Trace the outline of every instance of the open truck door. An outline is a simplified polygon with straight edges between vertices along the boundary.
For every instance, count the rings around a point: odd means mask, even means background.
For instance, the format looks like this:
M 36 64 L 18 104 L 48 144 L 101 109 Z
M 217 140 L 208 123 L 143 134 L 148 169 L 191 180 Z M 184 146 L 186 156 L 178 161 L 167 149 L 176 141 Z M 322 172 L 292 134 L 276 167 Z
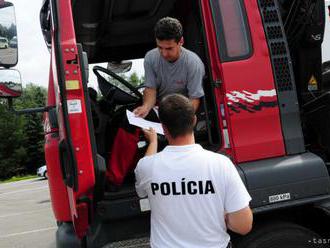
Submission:
M 49 97 L 47 104 L 55 106 L 55 116 L 58 126 L 58 153 L 59 158 L 58 162 L 61 169 L 62 178 L 65 185 L 69 203 L 71 218 L 76 234 L 79 239 L 85 236 L 89 223 L 90 213 L 95 199 L 94 194 L 96 188 L 103 190 L 102 170 L 104 172 L 105 168 L 104 161 L 98 158 L 96 153 L 94 133 L 91 130 L 93 126 L 91 118 L 91 113 L 87 89 L 87 77 L 85 69 L 88 64 L 84 58 L 84 54 L 80 46 L 76 43 L 74 27 L 72 21 L 71 1 L 62 0 L 58 1 L 51 1 L 45 0 L 40 14 L 41 24 L 46 42 L 51 52 L 50 88 L 54 89 L 55 94 Z M 45 148 L 46 157 L 49 153 L 55 154 Z M 98 174 L 102 176 L 96 180 Z
M 290 118 L 291 122 L 299 122 L 298 108 L 295 104 L 296 97 L 294 88 L 290 85 L 282 85 L 281 94 L 277 92 L 278 87 L 274 79 L 266 37 L 264 31 L 260 25 L 250 21 L 252 19 L 262 23 L 262 18 L 258 12 L 250 11 L 258 6 L 246 1 L 201 1 L 204 26 L 210 60 L 214 94 L 218 105 L 219 128 L 222 132 L 222 149 L 231 154 L 234 161 L 238 163 L 270 157 L 284 156 L 286 148 L 292 152 L 303 151 L 302 134 L 301 129 L 295 129 L 296 133 L 290 133 L 286 118 Z M 295 107 L 296 112 L 289 113 L 285 108 L 280 109 L 279 100 L 285 101 L 285 104 Z M 290 141 L 286 142 L 282 137 L 286 138 Z M 293 80 L 289 75 L 288 80 Z M 258 72 L 254 69 L 258 67 Z

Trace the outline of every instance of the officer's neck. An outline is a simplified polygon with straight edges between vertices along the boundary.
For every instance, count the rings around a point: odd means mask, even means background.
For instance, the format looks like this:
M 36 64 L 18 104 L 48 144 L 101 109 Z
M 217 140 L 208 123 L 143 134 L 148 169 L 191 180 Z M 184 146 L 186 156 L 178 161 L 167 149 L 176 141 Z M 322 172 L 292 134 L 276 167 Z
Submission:
M 177 138 L 167 137 L 169 145 L 174 146 L 181 146 L 195 144 L 195 141 L 193 133 L 192 134 L 188 134 L 183 136 L 175 137 Z

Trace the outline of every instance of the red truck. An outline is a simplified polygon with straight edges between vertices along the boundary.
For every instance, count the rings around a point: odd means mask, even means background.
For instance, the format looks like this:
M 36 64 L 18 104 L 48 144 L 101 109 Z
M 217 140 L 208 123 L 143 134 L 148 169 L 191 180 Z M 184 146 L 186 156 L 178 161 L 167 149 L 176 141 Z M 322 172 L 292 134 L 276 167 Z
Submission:
M 49 186 L 53 210 L 58 226 L 56 235 L 57 247 L 100 247 L 123 240 L 130 240 L 134 247 L 139 247 L 139 238 L 148 236 L 150 226 L 147 200 L 137 198 L 134 186 L 134 173 L 128 173 L 123 184 L 115 190 L 109 189 L 105 175 L 109 158 L 117 154 L 108 152 L 120 118 L 125 110 L 141 103 L 141 93 L 127 81 L 109 69 L 97 66 L 92 70 L 97 75 L 101 97 L 96 97 L 95 92 L 87 87 L 89 75 L 88 65 L 103 62 L 120 62 L 125 60 L 143 58 L 146 52 L 155 46 L 153 28 L 157 20 L 165 16 L 175 17 L 183 23 L 185 46 L 199 55 L 205 64 L 206 74 L 203 84 L 205 92 L 195 132 L 196 139 L 204 148 L 224 154 L 233 160 L 252 198 L 251 204 L 254 214 L 254 228 L 248 236 L 231 235 L 235 248 L 262 248 L 325 247 L 329 245 L 330 183 L 329 171 L 330 147 L 330 90 L 329 71 L 322 71 L 321 45 L 323 40 L 326 11 L 324 0 L 165 0 L 96 0 L 92 1 L 74 0 L 44 0 L 40 14 L 41 28 L 51 55 L 47 106 L 34 111 L 45 111 L 45 153 L 48 171 Z M 111 78 L 118 80 L 123 85 L 114 84 Z M 123 140 L 123 148 L 130 152 Z

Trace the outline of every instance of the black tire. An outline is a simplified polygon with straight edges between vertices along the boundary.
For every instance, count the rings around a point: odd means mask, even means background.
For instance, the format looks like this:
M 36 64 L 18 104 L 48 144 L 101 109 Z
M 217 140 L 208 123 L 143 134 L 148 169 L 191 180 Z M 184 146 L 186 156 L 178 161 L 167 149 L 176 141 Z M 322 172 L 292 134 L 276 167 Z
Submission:
M 312 231 L 304 227 L 295 224 L 284 222 L 277 222 L 270 224 L 264 225 L 254 228 L 251 233 L 241 238 L 234 248 L 315 248 L 321 248 L 328 247 L 328 245 L 319 235 Z
M 82 246 L 80 241 L 77 237 L 74 230 L 72 223 L 68 222 L 62 222 L 58 227 L 56 233 L 56 247 L 59 248 L 81 248 Z

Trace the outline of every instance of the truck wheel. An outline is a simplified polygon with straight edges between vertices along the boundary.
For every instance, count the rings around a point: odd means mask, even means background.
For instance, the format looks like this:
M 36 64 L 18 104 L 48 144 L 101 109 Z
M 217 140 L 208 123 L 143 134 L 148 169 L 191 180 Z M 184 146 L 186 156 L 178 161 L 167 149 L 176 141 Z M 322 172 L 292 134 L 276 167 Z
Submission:
M 82 248 L 81 243 L 80 241 L 75 234 L 74 228 L 72 223 L 68 222 L 61 222 L 56 232 L 56 247 L 59 248 Z
M 329 244 L 325 244 L 320 236 L 314 232 L 304 227 L 291 223 L 282 222 L 278 222 L 257 227 L 249 234 L 239 240 L 235 248 L 300 248 L 319 248 L 328 247 Z

